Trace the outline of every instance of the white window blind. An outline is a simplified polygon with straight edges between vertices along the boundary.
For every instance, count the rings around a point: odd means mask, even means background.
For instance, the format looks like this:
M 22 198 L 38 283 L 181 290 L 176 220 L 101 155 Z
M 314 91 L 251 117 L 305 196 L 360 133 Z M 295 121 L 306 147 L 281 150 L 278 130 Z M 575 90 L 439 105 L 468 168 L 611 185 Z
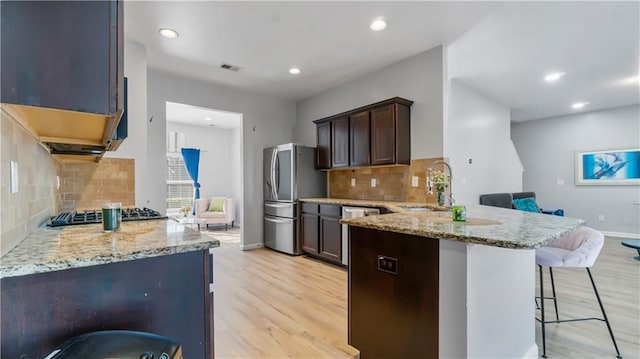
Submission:
M 180 208 L 193 205 L 193 196 L 194 194 L 193 183 L 187 171 L 181 154 L 177 153 L 168 152 L 166 157 L 167 161 L 166 169 L 167 169 L 166 181 L 167 187 L 167 209 L 180 209 Z

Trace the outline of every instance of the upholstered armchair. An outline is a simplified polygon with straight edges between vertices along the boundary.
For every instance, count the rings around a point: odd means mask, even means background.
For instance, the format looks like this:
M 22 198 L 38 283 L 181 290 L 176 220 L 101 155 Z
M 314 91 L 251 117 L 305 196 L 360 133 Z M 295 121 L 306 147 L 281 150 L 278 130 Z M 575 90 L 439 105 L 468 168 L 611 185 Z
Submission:
M 204 224 L 208 227 L 209 224 L 225 224 L 225 230 L 227 230 L 230 223 L 233 228 L 235 219 L 235 209 L 232 198 L 215 197 L 210 199 L 198 199 L 195 203 L 195 217 L 205 220 Z

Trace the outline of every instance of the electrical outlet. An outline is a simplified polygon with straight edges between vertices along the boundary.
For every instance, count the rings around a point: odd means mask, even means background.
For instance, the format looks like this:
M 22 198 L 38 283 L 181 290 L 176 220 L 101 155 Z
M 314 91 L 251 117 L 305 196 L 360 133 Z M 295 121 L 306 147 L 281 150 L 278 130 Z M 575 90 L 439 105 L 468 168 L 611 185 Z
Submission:
M 356 186 L 356 182 L 355 178 L 351 178 L 350 184 L 351 182 L 351 187 L 355 187 Z
M 412 176 L 412 187 L 418 187 L 419 185 L 419 180 L 418 176 Z
M 371 181 L 371 187 L 376 187 L 377 183 L 377 180 L 374 178 L 372 178 Z
M 605 216 L 604 214 L 600 214 L 599 216 L 598 214 L 598 220 L 601 221 L 605 221 Z
M 565 183 L 564 179 L 558 179 L 557 178 L 556 183 L 558 186 L 562 186 L 566 184 Z
M 17 193 L 19 188 L 18 181 L 19 177 L 18 176 L 18 163 L 15 161 L 10 161 L 10 185 L 11 193 Z

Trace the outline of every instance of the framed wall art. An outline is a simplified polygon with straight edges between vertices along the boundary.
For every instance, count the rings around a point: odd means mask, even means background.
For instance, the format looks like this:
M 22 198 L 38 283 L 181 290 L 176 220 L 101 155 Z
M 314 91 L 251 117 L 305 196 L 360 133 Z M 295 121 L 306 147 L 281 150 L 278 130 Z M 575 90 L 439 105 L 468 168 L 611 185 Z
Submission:
M 576 185 L 640 185 L 640 147 L 634 147 L 591 151 L 576 151 L 575 158 L 575 179 Z

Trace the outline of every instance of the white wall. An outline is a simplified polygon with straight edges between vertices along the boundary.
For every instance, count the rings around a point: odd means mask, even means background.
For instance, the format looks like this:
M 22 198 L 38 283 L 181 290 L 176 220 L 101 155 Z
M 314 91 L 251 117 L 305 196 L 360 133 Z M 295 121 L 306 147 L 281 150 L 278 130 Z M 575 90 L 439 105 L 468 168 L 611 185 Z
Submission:
M 135 159 L 135 202 L 138 207 L 147 207 L 157 210 L 164 211 L 165 206 L 155 206 L 151 204 L 152 193 L 146 184 L 149 180 L 147 164 L 147 61 L 146 48 L 139 44 L 125 40 L 124 51 L 124 73 L 128 80 L 128 137 L 115 152 L 106 152 L 104 157 L 131 158 Z
M 233 160 L 239 161 L 240 143 L 233 140 L 234 129 L 215 128 L 189 125 L 167 122 L 166 130 L 184 133 L 185 137 L 184 147 L 200 149 L 199 182 L 201 186 L 200 191 L 201 198 L 210 198 L 216 196 L 233 197 L 236 204 L 236 218 L 238 218 L 242 205 L 239 198 L 234 195 L 233 183 L 241 183 L 241 173 L 234 171 Z
M 510 109 L 474 90 L 456 80 L 451 80 L 447 87 L 447 110 L 448 116 L 446 120 L 444 140 L 444 156 L 448 158 L 453 171 L 453 191 L 457 204 L 478 204 L 480 194 L 500 192 L 517 192 L 522 190 L 522 166 L 514 146 L 510 139 Z M 472 164 L 468 164 L 467 158 L 472 158 Z
M 443 76 L 442 71 L 443 62 L 441 45 L 430 50 L 393 64 L 357 79 L 298 102 L 295 142 L 316 147 L 316 130 L 312 121 L 397 96 L 406 98 L 414 101 L 411 110 L 411 158 L 442 157 L 443 94 L 442 87 Z
M 250 248 L 262 245 L 263 236 L 262 151 L 266 147 L 292 141 L 295 121 L 295 104 L 291 101 L 280 100 L 269 96 L 236 89 L 226 86 L 201 81 L 163 72 L 153 69 L 148 70 L 148 117 L 153 118 L 148 127 L 148 165 L 151 181 L 148 185 L 154 193 L 152 203 L 164 203 L 166 196 L 166 187 L 164 183 L 166 119 L 166 102 L 170 101 L 243 114 L 242 140 L 243 208 L 240 218 L 242 233 L 243 248 Z M 230 150 L 224 154 L 230 157 L 234 156 L 234 151 Z M 223 170 L 220 175 L 226 175 Z
M 587 225 L 602 231 L 613 232 L 640 236 L 640 205 L 634 204 L 640 202 L 640 186 L 575 186 L 575 150 L 595 150 L 631 146 L 640 146 L 640 106 L 624 107 L 519 123 L 514 123 L 512 127 L 512 137 L 520 155 L 524 166 L 524 189 L 536 192 L 539 205 L 548 209 L 564 208 L 566 216 L 586 219 Z M 605 221 L 598 221 L 598 214 L 605 215 Z M 565 180 L 565 185 L 556 185 L 558 179 Z

